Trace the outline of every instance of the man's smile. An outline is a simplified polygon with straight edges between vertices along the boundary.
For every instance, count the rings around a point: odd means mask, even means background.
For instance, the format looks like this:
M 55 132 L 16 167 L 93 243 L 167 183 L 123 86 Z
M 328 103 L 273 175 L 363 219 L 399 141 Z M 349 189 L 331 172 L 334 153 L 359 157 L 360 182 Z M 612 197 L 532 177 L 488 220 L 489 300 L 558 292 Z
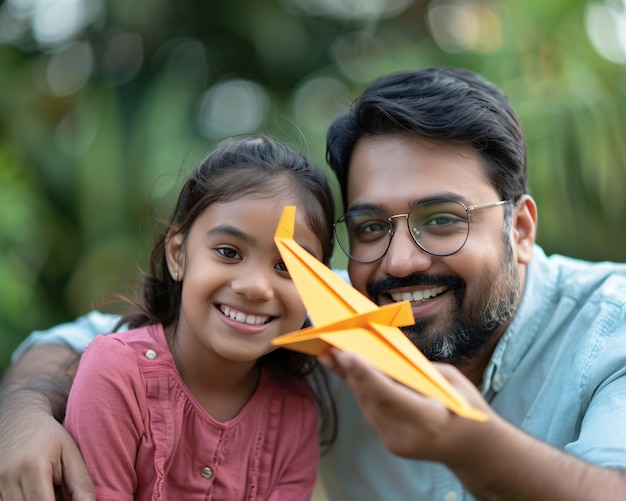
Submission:
M 444 293 L 449 288 L 440 286 L 432 288 L 408 292 L 402 292 L 390 293 L 390 295 L 394 301 L 398 302 L 401 301 L 422 301 L 422 302 L 435 297 Z

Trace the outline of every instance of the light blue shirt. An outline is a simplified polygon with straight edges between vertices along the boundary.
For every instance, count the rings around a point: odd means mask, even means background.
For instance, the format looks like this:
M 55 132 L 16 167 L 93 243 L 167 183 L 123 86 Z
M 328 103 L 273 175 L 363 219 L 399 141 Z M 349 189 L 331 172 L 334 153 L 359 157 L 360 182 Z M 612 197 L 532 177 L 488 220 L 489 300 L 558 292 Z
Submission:
M 111 333 L 121 317 L 115 315 L 102 313 L 98 311 L 93 311 L 73 321 L 57 325 L 47 330 L 41 330 L 33 331 L 16 349 L 12 355 L 12 362 L 16 360 L 31 346 L 42 344 L 63 344 L 68 346 L 78 353 L 82 353 L 97 334 L 104 333 Z M 122 327 L 119 331 L 126 330 Z
M 496 412 L 512 423 L 541 440 L 598 465 L 626 469 L 626 307 L 626 264 L 591 263 L 558 256 L 547 257 L 539 247 L 535 247 L 535 255 L 528 269 L 524 296 L 514 319 L 497 346 L 485 373 L 482 392 Z M 451 472 L 440 464 L 399 458 L 387 452 L 364 419 L 348 389 L 338 381 L 337 393 L 339 424 L 338 439 L 330 453 L 322 457 L 321 470 L 325 487 L 332 501 L 362 500 L 383 501 L 428 500 L 454 501 L 474 499 Z M 30 345 L 50 342 L 66 344 L 81 352 L 96 333 L 109 331 L 118 318 L 94 312 L 74 322 L 32 333 L 16 351 L 16 356 Z
M 485 372 L 482 393 L 498 414 L 533 436 L 590 462 L 609 467 L 626 468 L 626 310 L 626 265 L 610 263 L 594 264 L 558 256 L 548 257 L 536 246 L 534 258 L 528 268 L 524 297 L 513 320 L 497 346 Z M 454 501 L 474 499 L 451 472 L 442 464 L 398 458 L 386 451 L 362 416 L 349 390 L 342 383 L 338 391 L 339 438 L 333 450 L 322 459 L 321 468 L 324 484 L 332 501 L 381 500 L 387 501 L 426 500 Z

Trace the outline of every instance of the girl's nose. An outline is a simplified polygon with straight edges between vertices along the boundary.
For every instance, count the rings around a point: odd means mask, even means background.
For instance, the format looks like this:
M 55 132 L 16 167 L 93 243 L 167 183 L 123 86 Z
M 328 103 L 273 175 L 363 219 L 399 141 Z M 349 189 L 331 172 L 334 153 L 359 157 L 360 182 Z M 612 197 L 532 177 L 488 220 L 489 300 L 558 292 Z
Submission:
M 274 269 L 269 273 L 263 270 L 256 269 L 252 270 L 243 270 L 231 283 L 231 288 L 238 294 L 244 295 L 248 299 L 252 301 L 266 301 L 271 299 L 274 294 L 270 273 L 274 273 Z

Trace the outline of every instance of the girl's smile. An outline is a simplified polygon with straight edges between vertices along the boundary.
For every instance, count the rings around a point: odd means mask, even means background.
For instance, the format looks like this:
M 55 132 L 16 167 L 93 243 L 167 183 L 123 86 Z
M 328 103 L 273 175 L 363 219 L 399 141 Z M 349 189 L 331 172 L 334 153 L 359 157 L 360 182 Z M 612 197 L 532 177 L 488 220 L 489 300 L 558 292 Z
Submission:
M 227 305 L 220 304 L 216 306 L 226 317 L 238 323 L 243 323 L 249 325 L 264 325 L 270 322 L 273 317 L 268 315 L 250 314 L 235 308 Z

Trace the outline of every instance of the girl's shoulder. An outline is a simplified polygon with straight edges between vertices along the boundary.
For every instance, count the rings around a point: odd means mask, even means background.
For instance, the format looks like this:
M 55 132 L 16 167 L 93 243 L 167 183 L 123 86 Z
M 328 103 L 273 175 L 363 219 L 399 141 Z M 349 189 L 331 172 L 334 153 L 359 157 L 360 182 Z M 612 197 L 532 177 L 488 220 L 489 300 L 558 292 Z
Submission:
M 158 346 L 163 346 L 167 347 L 164 331 L 161 324 L 152 324 L 133 329 L 119 332 L 105 333 L 98 334 L 90 344 L 89 347 L 96 346 L 113 346 L 117 344 L 128 346 L 130 347 L 147 345 Z
M 118 362 L 125 359 L 131 360 L 155 360 L 165 354 L 169 355 L 169 350 L 163 329 L 160 323 L 122 332 L 100 334 L 93 339 L 82 356 L 87 359 L 96 357 L 102 361 Z

